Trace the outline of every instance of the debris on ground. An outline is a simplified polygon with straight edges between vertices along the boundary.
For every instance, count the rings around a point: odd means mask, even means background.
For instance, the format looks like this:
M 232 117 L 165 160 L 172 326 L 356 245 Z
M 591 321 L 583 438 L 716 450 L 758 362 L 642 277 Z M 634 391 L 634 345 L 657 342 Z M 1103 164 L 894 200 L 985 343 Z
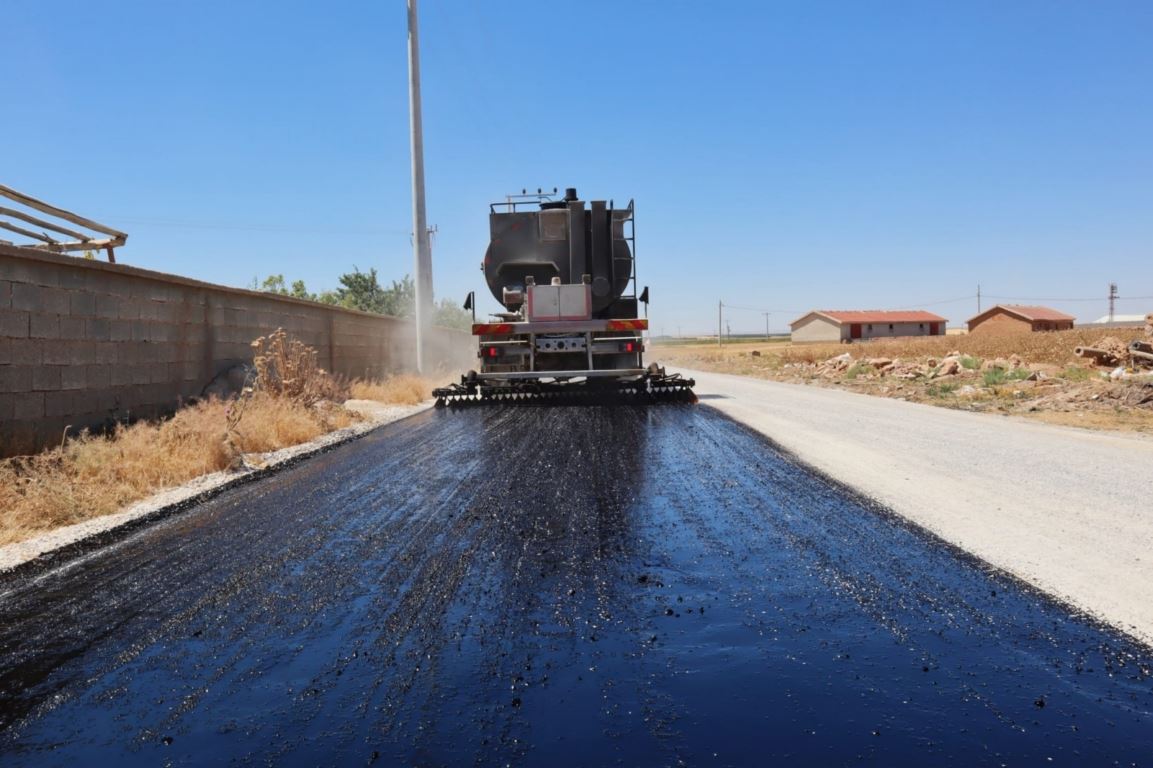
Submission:
M 747 375 L 781 381 L 832 386 L 862 393 L 966 410 L 1004 414 L 1036 414 L 1058 423 L 1144 431 L 1153 429 L 1153 313 L 1145 329 L 1080 330 L 985 337 L 875 340 L 854 344 L 851 353 L 830 345 L 781 345 L 754 356 L 737 346 L 719 351 L 714 348 L 671 347 L 661 350 L 665 364 Z

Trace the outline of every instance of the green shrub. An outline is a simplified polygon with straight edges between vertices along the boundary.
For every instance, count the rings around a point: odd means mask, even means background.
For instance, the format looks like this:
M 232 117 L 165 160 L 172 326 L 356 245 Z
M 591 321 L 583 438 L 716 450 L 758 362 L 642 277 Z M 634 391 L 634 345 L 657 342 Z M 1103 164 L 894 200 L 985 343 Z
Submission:
M 983 379 L 985 385 L 991 387 L 1002 385 L 1009 381 L 1019 381 L 1027 379 L 1033 373 L 1027 368 L 1020 368 L 1009 370 L 1000 367 L 996 367 L 984 372 Z
M 969 370 L 975 370 L 979 369 L 983 361 L 979 358 L 968 355 L 965 355 L 960 358 L 960 363 L 963 368 Z
M 863 373 L 867 372 L 872 368 L 869 365 L 861 362 L 857 362 L 846 371 L 845 378 L 851 380 L 855 379 Z
M 926 391 L 929 396 L 934 397 L 944 397 L 953 393 L 961 386 L 955 382 L 943 382 L 929 385 Z
M 1089 369 L 1076 365 L 1068 365 L 1060 376 L 1072 382 L 1078 382 L 1087 380 L 1093 376 L 1093 372 Z
M 1002 368 L 996 367 L 984 372 L 983 377 L 983 381 L 986 386 L 993 387 L 1004 384 L 1007 379 L 1006 371 Z

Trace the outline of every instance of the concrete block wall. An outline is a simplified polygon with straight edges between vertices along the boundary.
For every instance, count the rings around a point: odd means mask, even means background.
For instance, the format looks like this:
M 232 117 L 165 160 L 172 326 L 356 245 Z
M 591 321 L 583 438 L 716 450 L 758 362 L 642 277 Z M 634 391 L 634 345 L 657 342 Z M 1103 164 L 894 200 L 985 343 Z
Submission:
M 210 380 L 234 364 L 251 361 L 251 341 L 280 327 L 318 350 L 322 366 L 343 376 L 376 378 L 413 368 L 412 324 L 408 321 L 331 307 L 287 297 L 219 286 L 138 268 L 0 245 L 0 457 L 32 452 L 59 442 L 65 429 L 99 428 L 119 420 L 154 417 L 174 410 L 182 401 L 199 395 Z M 470 334 L 438 328 L 433 332 L 433 362 L 452 369 L 470 367 L 476 352 Z

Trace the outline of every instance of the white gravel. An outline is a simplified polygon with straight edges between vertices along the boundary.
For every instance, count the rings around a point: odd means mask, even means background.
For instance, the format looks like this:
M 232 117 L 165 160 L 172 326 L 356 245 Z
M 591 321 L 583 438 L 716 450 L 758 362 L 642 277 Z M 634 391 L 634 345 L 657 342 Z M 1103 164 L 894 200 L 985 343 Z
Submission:
M 811 386 L 777 383 L 743 377 L 685 370 L 696 379 L 701 402 L 762 433 L 810 465 L 886 505 L 890 509 L 987 562 L 1146 643 L 1153 645 L 1153 442 L 1148 437 L 1065 428 L 992 415 L 976 414 Z
M 0 547 L 0 572 L 6 571 L 67 546 L 81 542 L 150 516 L 162 516 L 167 512 L 175 511 L 198 497 L 249 481 L 301 458 L 317 453 L 336 444 L 354 439 L 381 426 L 407 417 L 432 407 L 432 401 L 412 406 L 386 405 L 372 401 L 350 399 L 345 406 L 366 416 L 366 421 L 329 433 L 309 442 L 265 454 L 248 454 L 244 456 L 246 468 L 238 471 L 222 471 L 203 476 L 176 487 L 168 489 L 132 505 L 119 512 L 57 529 L 31 539 Z

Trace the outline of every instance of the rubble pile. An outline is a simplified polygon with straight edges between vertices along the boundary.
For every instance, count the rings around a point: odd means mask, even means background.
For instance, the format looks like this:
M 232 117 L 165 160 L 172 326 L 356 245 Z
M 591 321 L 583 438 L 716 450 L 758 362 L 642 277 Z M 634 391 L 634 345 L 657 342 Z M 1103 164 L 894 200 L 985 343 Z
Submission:
M 995 370 L 1013 372 L 1029 368 L 1018 355 L 984 361 L 977 365 L 975 358 L 968 358 L 955 350 L 940 359 L 934 358 L 904 361 L 898 358 L 877 357 L 854 360 L 850 353 L 844 353 L 819 363 L 796 363 L 785 366 L 799 369 L 799 373 L 805 373 L 823 379 L 839 378 L 852 371 L 852 378 L 868 378 L 889 377 L 907 380 L 923 379 L 928 380 L 956 377 L 977 376 Z M 1029 370 L 1029 376 L 1022 376 L 1019 380 L 1036 380 L 1041 372 Z

